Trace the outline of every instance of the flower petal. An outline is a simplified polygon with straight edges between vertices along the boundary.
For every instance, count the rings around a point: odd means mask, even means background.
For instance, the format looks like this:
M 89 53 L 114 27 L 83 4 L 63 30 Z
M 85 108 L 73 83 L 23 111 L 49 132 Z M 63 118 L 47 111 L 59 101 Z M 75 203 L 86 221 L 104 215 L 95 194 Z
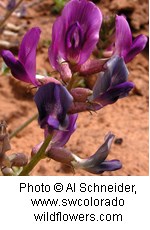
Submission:
M 18 60 L 16 60 L 14 56 L 11 52 L 7 50 L 3 50 L 1 51 L 1 55 L 7 65 L 11 70 L 13 76 L 19 80 L 29 83 L 31 83 L 36 86 L 40 85 L 36 79 L 36 49 L 39 39 L 40 33 L 40 29 L 37 27 L 35 27 L 28 31 L 25 35 L 20 46 L 20 48 L 18 56 Z
M 58 17 L 54 23 L 53 25 L 52 32 L 52 42 L 50 46 L 48 51 L 49 59 L 50 62 L 53 68 L 58 70 L 58 72 L 60 67 L 61 62 L 63 62 L 65 58 L 64 52 L 64 37 L 63 37 L 65 32 L 64 23 L 63 25 L 62 18 L 60 17 Z
M 111 83 L 110 87 L 115 86 L 122 83 L 126 82 L 128 77 L 129 73 L 123 58 L 121 57 L 115 56 L 109 60 L 106 64 L 109 72 L 110 72 L 111 76 Z M 105 74 L 107 75 L 107 71 Z
M 95 47 L 97 42 L 98 42 L 99 36 L 99 31 L 101 26 L 102 20 L 102 16 L 101 12 L 98 7 L 91 2 L 84 0 L 78 1 L 80 0 L 74 0 L 70 2 L 70 5 L 72 9 L 73 18 L 71 15 L 71 11 L 70 10 L 70 15 L 67 17 L 72 19 L 70 20 L 78 21 L 81 27 L 84 41 L 80 53 L 79 61 L 78 64 L 83 64 L 89 57 Z M 67 7 L 65 12 L 68 10 Z
M 122 168 L 122 165 L 120 161 L 118 160 L 111 160 L 109 161 L 105 161 L 93 168 L 88 169 L 87 171 L 91 172 L 89 173 L 98 174 L 103 173 L 105 171 L 114 171 Z
M 16 60 L 16 59 L 12 53 L 8 50 L 2 50 L 1 53 L 1 55 L 3 59 L 6 64 L 11 70 L 12 75 L 17 79 L 28 83 L 31 83 L 31 81 L 30 77 L 26 71 L 26 70 L 22 64 L 21 65 L 20 61 Z
M 130 61 L 139 53 L 145 48 L 147 42 L 147 38 L 144 34 L 143 36 L 142 34 L 136 37 L 132 43 L 132 34 L 128 23 L 124 16 L 118 16 L 117 14 L 116 19 L 116 34 L 115 49 L 115 53 L 113 54 L 117 55 L 116 54 L 124 58 L 125 62 L 126 63 Z
M 74 159 L 71 163 L 72 163 L 73 167 L 77 168 L 81 168 L 91 173 L 95 174 L 99 174 L 104 172 L 105 171 L 113 171 L 121 168 L 122 166 L 120 161 L 118 160 L 105 161 L 106 157 L 107 158 L 111 145 L 114 138 L 114 135 L 110 133 L 108 133 L 105 138 L 105 141 L 103 145 L 101 146 L 100 147 L 95 154 L 90 157 L 86 159 L 82 159 L 75 155 L 76 154 L 71 154 Z
M 59 129 L 60 124 L 57 118 L 58 117 L 53 117 L 52 115 L 48 115 L 46 118 L 46 121 L 50 127 L 53 127 L 53 129 Z
M 112 87 L 107 91 L 101 95 L 100 95 L 93 100 L 93 102 L 96 102 L 100 104 L 100 108 L 102 108 L 102 106 L 106 106 L 106 105 L 114 103 L 120 98 L 126 97 L 131 89 L 135 86 L 134 85 L 132 82 L 125 82 L 123 83 L 122 83 L 113 87 Z M 98 110 L 98 105 L 97 108 Z
M 124 59 L 126 63 L 130 61 L 139 53 L 145 48 L 147 41 L 148 40 L 146 36 L 141 34 L 142 35 L 137 36 L 134 40 L 132 45 L 129 51 L 124 58 Z
M 40 87 L 34 97 L 34 100 L 37 106 L 39 113 L 39 121 L 41 128 L 45 128 L 45 125 L 48 124 L 54 128 L 55 130 L 56 126 L 60 126 L 60 127 L 56 127 L 59 129 L 62 126 L 62 127 L 66 126 L 67 118 L 66 114 L 69 108 L 72 103 L 73 99 L 72 97 L 65 87 L 60 84 L 57 84 L 53 82 L 47 84 Z
M 60 130 L 56 131 L 55 135 L 54 135 L 52 140 L 53 144 L 52 145 L 57 147 L 61 147 L 65 145 L 68 141 L 73 132 L 75 131 L 76 127 L 76 122 L 78 115 L 76 114 L 72 114 L 74 115 L 69 115 L 68 118 L 68 125 L 65 130 Z
M 132 44 L 132 36 L 130 28 L 128 23 L 124 16 L 118 16 L 117 14 L 116 19 L 116 32 L 115 49 L 115 54 L 116 54 L 122 57 L 126 56 L 126 55 L 130 49 L 130 48 Z
M 100 96 L 104 93 L 111 87 L 115 86 L 119 84 L 127 81 L 128 74 L 128 70 L 124 62 L 123 58 L 122 58 L 118 56 L 114 56 L 105 64 L 106 68 L 105 72 L 101 72 L 98 77 L 93 89 L 93 95 L 89 98 L 94 99 Z
M 18 57 L 20 62 L 24 65 L 24 67 L 28 73 L 28 74 L 33 82 L 33 79 L 35 82 L 36 68 L 36 50 L 37 46 L 40 36 L 41 31 L 40 30 L 38 27 L 34 27 L 26 33 L 24 37 L 20 46 Z
M 98 165 L 99 165 L 107 158 L 109 151 L 110 148 L 113 140 L 114 139 L 114 135 L 112 133 L 108 133 L 105 138 L 105 141 L 101 147 L 100 145 L 100 148 L 96 151 L 97 152 L 88 158 L 86 159 L 81 159 L 79 162 L 80 167 L 85 169 L 88 170 L 89 168 L 93 168 Z
M 92 52 L 98 40 L 99 36 L 99 31 L 102 21 L 102 15 L 98 7 L 91 2 L 84 0 L 73 0 L 68 2 L 64 8 L 61 16 L 57 18 L 53 26 L 52 37 L 52 43 L 49 49 L 49 58 L 52 65 L 55 68 L 59 71 L 59 64 L 63 60 L 70 61 L 74 63 L 83 64 L 88 58 Z M 74 42 L 71 45 L 70 41 Z

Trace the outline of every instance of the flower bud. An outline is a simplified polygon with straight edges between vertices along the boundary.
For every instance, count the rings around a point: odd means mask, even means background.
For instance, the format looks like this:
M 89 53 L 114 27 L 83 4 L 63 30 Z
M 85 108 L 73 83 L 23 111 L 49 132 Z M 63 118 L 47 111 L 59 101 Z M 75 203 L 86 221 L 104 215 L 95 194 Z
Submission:
M 11 163 L 11 166 L 15 166 L 19 167 L 24 166 L 28 163 L 28 159 L 26 155 L 23 153 L 15 153 L 11 155 L 10 154 L 9 159 Z
M 108 60 L 108 58 L 104 58 L 106 59 L 89 59 L 83 64 L 79 66 L 79 65 L 74 66 L 73 69 L 74 72 L 78 72 L 82 75 L 85 76 L 93 74 L 98 73 L 103 70 L 104 63 L 105 64 Z
M 72 156 L 75 154 L 73 154 L 68 150 L 66 148 L 58 147 L 53 147 L 48 151 L 47 152 L 47 156 L 52 159 L 59 162 L 72 166 L 71 162 L 74 161 L 74 157 Z
M 72 73 L 70 69 L 69 64 L 66 62 L 62 62 L 60 65 L 60 72 L 59 70 L 62 79 L 64 82 L 68 82 L 71 78 L 72 77 Z
M 14 174 L 14 173 L 12 169 L 8 167 L 5 167 L 1 169 L 2 172 L 4 176 L 13 176 Z
M 11 149 L 11 147 L 9 141 L 9 137 L 7 131 L 7 125 L 5 121 L 3 120 L 1 121 L 0 122 L 0 153 L 3 154 L 7 151 Z
M 90 89 L 86 88 L 72 88 L 70 92 L 74 99 L 74 101 L 79 102 L 86 102 L 86 101 L 88 97 L 88 96 L 92 95 L 92 91 Z

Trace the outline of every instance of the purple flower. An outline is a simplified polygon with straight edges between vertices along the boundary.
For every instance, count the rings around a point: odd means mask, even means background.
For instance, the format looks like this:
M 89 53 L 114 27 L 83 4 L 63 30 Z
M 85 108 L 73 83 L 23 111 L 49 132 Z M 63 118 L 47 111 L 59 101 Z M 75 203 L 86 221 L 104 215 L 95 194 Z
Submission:
M 102 16 L 100 11 L 98 7 L 91 2 L 86 0 L 71 0 L 64 8 L 61 16 L 57 18 L 53 26 L 52 35 L 52 43 L 49 49 L 49 58 L 51 63 L 54 68 L 60 71 L 60 64 L 66 61 L 70 62 L 72 64 L 82 64 L 88 59 L 94 48 L 98 40 L 99 36 L 99 32 L 102 21 Z
M 16 59 L 12 53 L 8 50 L 3 50 L 1 51 L 1 55 L 3 59 L 6 64 L 11 70 L 12 75 L 17 79 L 28 83 L 32 83 L 33 85 L 38 86 L 39 84 L 37 80 L 36 79 L 36 50 L 37 46 L 40 36 L 40 29 L 37 27 L 35 27 L 28 31 L 25 35 L 20 46 L 18 57 L 18 60 L 16 60 Z
M 96 174 L 100 174 L 104 172 L 105 171 L 112 171 L 120 169 L 122 166 L 121 162 L 120 161 L 115 159 L 113 160 L 106 160 L 113 140 L 114 139 L 114 135 L 110 133 L 108 133 L 105 138 L 105 140 L 104 142 L 96 152 L 96 153 L 91 156 L 88 158 L 82 159 L 78 157 L 78 156 L 66 149 L 61 147 L 53 147 L 47 150 L 47 156 L 53 159 L 62 163 L 68 164 L 70 166 L 74 168 L 80 168 L 91 173 Z
M 63 141 L 63 138 L 57 139 L 58 140 L 52 138 L 52 140 L 46 151 L 46 156 L 54 160 L 68 165 L 72 167 L 73 168 L 79 168 L 94 174 L 100 174 L 104 172 L 105 171 L 112 171 L 120 169 L 122 165 L 120 161 L 116 159 L 110 160 L 106 160 L 107 156 L 108 156 L 111 145 L 114 138 L 114 136 L 112 133 L 108 133 L 105 138 L 104 142 L 94 154 L 88 158 L 83 159 L 79 157 L 67 149 L 63 147 L 66 143 L 71 135 L 72 134 L 71 130 L 74 131 L 75 129 L 75 124 L 77 116 L 78 115 L 72 115 L 70 116 L 75 116 L 71 118 L 72 121 L 66 130 L 68 130 L 68 134 L 66 139 L 65 136 L 65 130 L 64 133 L 64 137 L 65 141 Z M 33 148 L 32 150 L 32 154 L 36 154 L 40 148 L 43 143 L 43 142 Z
M 45 126 L 44 135 L 45 133 L 45 138 L 50 134 L 52 133 L 52 139 L 46 151 L 46 152 L 48 156 L 49 152 L 52 152 L 53 156 L 53 160 L 54 159 L 58 161 L 63 158 L 63 163 L 68 162 L 70 158 L 69 150 L 67 156 L 66 153 L 67 149 L 64 153 L 64 146 L 68 141 L 71 136 L 75 130 L 76 128 L 76 122 L 78 115 L 76 114 L 72 114 L 74 115 L 68 115 L 68 123 L 65 129 L 61 130 L 53 130 L 53 134 L 50 129 L 48 125 Z M 41 143 L 35 146 L 32 150 L 32 155 L 36 154 L 42 145 L 43 143 L 42 141 Z M 61 160 L 60 161 L 61 163 Z
M 94 174 L 99 174 L 104 172 L 105 171 L 112 171 L 120 169 L 122 166 L 121 162 L 119 160 L 115 160 L 105 161 L 106 157 L 107 158 L 111 145 L 114 138 L 114 135 L 110 133 L 108 133 L 105 138 L 105 140 L 104 142 L 96 152 L 96 153 L 88 158 L 84 159 L 80 159 L 79 157 L 75 156 L 74 155 L 75 161 L 71 163 L 75 166 L 73 167 L 81 168 L 85 170 Z
M 61 130 L 55 130 L 55 132 L 53 132 L 53 137 L 51 142 L 51 146 L 54 148 L 55 147 L 63 147 L 68 141 L 73 132 L 75 131 L 76 127 L 76 122 L 78 115 L 79 114 L 74 114 L 72 115 L 68 115 L 68 123 L 65 129 Z M 47 127 L 45 130 L 45 136 L 46 138 L 49 133 L 49 129 Z
M 98 77 L 93 89 L 93 95 L 89 97 L 89 101 L 98 103 L 97 105 L 92 105 L 95 110 L 99 109 L 106 105 L 111 104 L 115 102 L 120 98 L 126 97 L 131 89 L 135 86 L 132 82 L 128 82 L 127 80 L 128 76 L 128 71 L 124 62 L 123 58 L 117 56 L 113 56 L 106 64 L 106 68 L 105 72 L 101 72 Z
M 60 84 L 58 84 L 53 82 L 44 85 L 40 87 L 34 97 L 34 100 L 37 106 L 39 113 L 39 123 L 41 127 L 42 128 L 46 128 L 48 124 L 49 130 L 53 130 L 55 129 L 60 130 L 64 130 L 68 126 L 69 120 L 67 113 L 68 110 L 72 103 L 73 99 L 72 97 L 65 87 Z
M 51 82 L 44 85 L 40 87 L 35 95 L 34 100 L 37 106 L 39 113 L 39 122 L 40 126 L 44 129 L 44 133 L 45 139 L 49 134 L 52 135 L 52 139 L 47 149 L 47 151 L 51 151 L 52 147 L 55 152 L 56 148 L 61 148 L 65 145 L 76 128 L 76 121 L 78 116 L 77 114 L 69 115 L 67 113 L 69 108 L 72 103 L 73 99 L 71 95 L 67 90 L 65 87 L 60 84 L 55 82 Z M 32 150 L 32 155 L 36 154 L 38 150 L 39 150 L 43 143 L 42 141 L 41 143 L 35 146 Z
M 104 72 L 100 72 L 96 82 L 93 88 L 93 92 L 92 95 L 87 97 L 85 101 L 77 100 L 73 103 L 69 109 L 69 113 L 72 114 L 81 112 L 86 111 L 95 111 L 100 109 L 109 104 L 115 103 L 118 99 L 128 96 L 129 91 L 135 86 L 132 82 L 128 82 L 127 80 L 128 76 L 128 70 L 123 59 L 124 58 L 122 58 L 118 56 L 113 56 L 104 66 L 103 68 Z M 74 92 L 72 95 L 74 96 Z
M 114 55 L 118 55 L 124 58 L 125 62 L 126 63 L 130 61 L 139 53 L 145 48 L 147 42 L 147 38 L 146 36 L 141 34 L 142 35 L 137 36 L 132 42 L 132 34 L 128 23 L 124 16 L 118 16 L 117 14 L 116 19 L 116 31 L 115 46 L 115 50 Z

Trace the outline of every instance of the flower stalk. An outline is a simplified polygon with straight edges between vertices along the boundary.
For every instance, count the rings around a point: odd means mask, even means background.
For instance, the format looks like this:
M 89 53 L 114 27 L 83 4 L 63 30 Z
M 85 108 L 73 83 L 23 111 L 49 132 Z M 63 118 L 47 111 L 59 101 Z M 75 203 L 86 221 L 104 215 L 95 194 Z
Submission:
M 14 137 L 27 126 L 34 120 L 37 119 L 38 115 L 39 114 L 35 114 L 20 126 L 13 131 L 9 136 L 9 140 L 10 139 Z
M 32 170 L 37 164 L 40 160 L 45 158 L 46 156 L 45 152 L 52 138 L 52 135 L 48 135 L 41 147 L 37 153 L 38 154 L 35 154 L 29 163 L 29 164 L 24 167 L 22 171 L 19 175 L 20 176 L 28 176 L 29 174 Z
M 17 2 L 14 8 L 13 8 L 9 11 L 8 11 L 4 17 L 4 18 L 0 23 L 0 30 L 2 28 L 7 20 L 18 7 L 23 1 L 24 0 L 19 0 L 18 3 Z

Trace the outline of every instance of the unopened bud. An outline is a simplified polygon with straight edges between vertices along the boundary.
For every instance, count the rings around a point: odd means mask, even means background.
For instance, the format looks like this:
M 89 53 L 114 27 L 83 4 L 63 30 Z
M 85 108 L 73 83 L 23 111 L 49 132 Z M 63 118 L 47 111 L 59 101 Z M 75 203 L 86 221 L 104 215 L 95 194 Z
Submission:
M 8 167 L 5 167 L 1 169 L 2 172 L 4 176 L 13 176 L 14 174 L 14 173 L 12 169 Z
M 11 149 L 11 147 L 9 141 L 9 137 L 7 131 L 7 126 L 6 122 L 2 120 L 1 122 L 0 120 L 0 153 L 3 154 L 7 151 Z
M 53 147 L 48 151 L 47 152 L 47 156 L 52 159 L 59 162 L 72 166 L 71 163 L 71 162 L 75 160 L 74 159 L 73 155 L 70 151 L 65 148 L 59 147 Z
M 0 167 L 3 166 L 10 166 L 10 164 L 8 163 L 10 163 L 6 155 L 5 156 L 5 152 L 11 149 L 11 147 L 9 141 L 9 136 L 7 132 L 7 125 L 5 121 L 3 120 L 1 121 L 0 122 Z
M 73 69 L 74 72 L 78 72 L 82 75 L 84 76 L 91 75 L 97 73 L 98 73 L 103 70 L 103 68 L 104 64 L 109 60 L 106 58 L 104 59 L 88 59 L 85 63 L 80 66 L 75 66 Z
M 28 163 L 28 159 L 26 155 L 23 153 L 15 153 L 11 155 L 10 154 L 9 159 L 10 161 L 12 166 L 15 166 L 19 167 L 24 166 Z
M 86 101 L 88 97 L 88 96 L 92 95 L 92 91 L 90 89 L 86 88 L 72 88 L 70 92 L 74 99 L 74 101 L 79 102 L 86 102 Z
M 72 73 L 68 63 L 66 62 L 62 62 L 60 65 L 59 71 L 62 79 L 64 82 L 68 82 L 71 78 L 72 77 Z

